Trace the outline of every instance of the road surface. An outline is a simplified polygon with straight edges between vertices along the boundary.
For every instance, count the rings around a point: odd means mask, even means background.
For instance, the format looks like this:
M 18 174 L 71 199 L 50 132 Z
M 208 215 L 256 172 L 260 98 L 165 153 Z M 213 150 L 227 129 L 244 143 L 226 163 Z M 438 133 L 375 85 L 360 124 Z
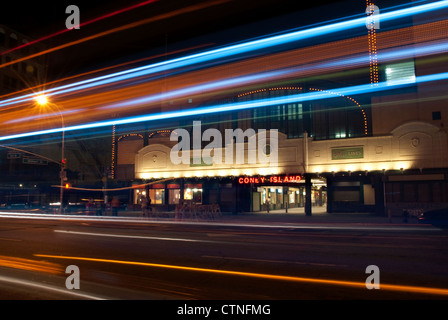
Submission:
M 409 225 L 360 223 L 293 223 L 247 222 L 239 224 L 237 218 L 230 221 L 195 221 L 179 222 L 168 220 L 128 219 L 111 217 L 82 219 L 75 217 L 64 219 L 55 217 L 50 219 L 18 218 L 0 217 L 0 299 L 79 299 L 222 300 L 373 299 L 446 299 L 448 295 L 448 232 L 429 225 Z M 78 266 L 80 289 L 67 289 L 66 284 L 76 273 L 66 272 L 68 266 Z M 372 286 L 378 279 L 379 289 L 367 289 L 366 281 L 370 275 L 379 276 L 368 281 Z M 366 273 L 367 266 L 377 266 L 378 273 Z

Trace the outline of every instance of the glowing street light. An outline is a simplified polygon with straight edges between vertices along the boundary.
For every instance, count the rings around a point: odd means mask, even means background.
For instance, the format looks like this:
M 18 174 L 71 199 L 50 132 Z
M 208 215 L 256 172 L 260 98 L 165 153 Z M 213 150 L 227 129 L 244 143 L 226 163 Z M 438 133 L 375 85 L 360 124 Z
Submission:
M 39 95 L 34 98 L 34 99 L 38 105 L 43 106 L 45 106 L 49 104 L 49 102 L 48 97 L 42 94 Z
M 65 169 L 66 165 L 66 161 L 64 153 L 65 132 L 64 129 L 65 125 L 64 124 L 64 120 L 63 116 L 61 112 L 59 112 L 61 117 L 62 133 L 61 157 L 60 182 L 60 206 L 59 213 L 62 214 L 63 210 L 63 185 L 65 180 L 66 182 L 66 173 Z M 45 94 L 38 94 L 34 99 L 37 104 L 42 107 L 45 107 L 51 105 L 49 104 L 56 105 L 51 103 L 50 102 L 48 98 Z

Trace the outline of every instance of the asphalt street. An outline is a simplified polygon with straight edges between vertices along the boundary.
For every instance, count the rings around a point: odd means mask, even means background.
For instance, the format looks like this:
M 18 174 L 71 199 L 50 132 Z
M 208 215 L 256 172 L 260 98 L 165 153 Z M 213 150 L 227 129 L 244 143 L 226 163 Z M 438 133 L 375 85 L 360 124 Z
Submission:
M 272 300 L 381 299 L 444 299 L 448 296 L 447 247 L 448 232 L 433 226 L 397 221 L 392 223 L 382 217 L 346 215 L 342 216 L 260 215 L 223 216 L 213 221 L 191 220 L 180 221 L 164 218 L 144 218 L 130 215 L 114 217 L 38 215 L 3 213 L 0 219 L 0 299 L 69 299 L 226 300 Z M 66 268 L 73 265 L 79 268 L 80 289 L 67 289 L 66 282 L 71 274 L 66 272 Z M 370 274 L 365 271 L 368 266 L 378 266 L 379 289 L 367 289 L 366 283 Z

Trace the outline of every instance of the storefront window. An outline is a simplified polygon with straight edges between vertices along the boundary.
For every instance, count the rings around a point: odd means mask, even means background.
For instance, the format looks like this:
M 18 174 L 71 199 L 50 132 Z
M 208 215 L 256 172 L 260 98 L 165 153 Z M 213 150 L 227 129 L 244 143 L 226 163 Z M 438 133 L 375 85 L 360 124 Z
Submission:
M 293 208 L 301 208 L 305 206 L 306 195 L 305 192 L 305 183 L 293 183 L 297 181 L 290 180 L 286 183 L 282 181 L 282 177 L 275 177 L 278 179 L 272 179 L 268 185 L 254 186 L 252 188 L 252 194 L 251 198 L 253 211 L 267 211 L 267 204 L 269 204 L 269 210 L 277 210 Z M 326 182 L 322 179 L 314 179 L 310 195 L 313 206 L 322 206 L 326 205 Z M 290 211 L 291 212 L 300 212 L 300 210 Z M 241 179 L 238 179 L 239 183 L 242 184 Z M 254 182 L 255 185 L 258 182 Z
M 146 193 L 144 190 L 138 189 L 136 190 L 134 190 L 134 203 L 137 204 L 141 204 L 144 197 L 145 197 Z
M 169 189 L 169 204 L 179 204 L 180 200 L 180 189 Z
M 165 204 L 165 190 L 163 189 L 149 189 L 149 193 L 148 194 L 152 205 L 157 204 Z M 143 189 L 138 189 L 134 191 L 134 199 L 135 204 L 141 204 L 143 200 L 146 196 L 146 191 Z
M 151 200 L 151 204 L 164 204 L 165 192 L 165 190 L 163 189 L 150 189 L 149 192 L 149 196 Z
M 184 192 L 184 200 L 191 203 L 196 204 L 202 204 L 202 194 L 203 190 L 202 188 L 202 184 L 197 184 L 191 185 L 193 184 L 187 184 L 185 189 Z
M 295 194 L 296 195 L 295 191 L 289 191 L 289 203 L 292 204 L 296 202 L 296 198 Z

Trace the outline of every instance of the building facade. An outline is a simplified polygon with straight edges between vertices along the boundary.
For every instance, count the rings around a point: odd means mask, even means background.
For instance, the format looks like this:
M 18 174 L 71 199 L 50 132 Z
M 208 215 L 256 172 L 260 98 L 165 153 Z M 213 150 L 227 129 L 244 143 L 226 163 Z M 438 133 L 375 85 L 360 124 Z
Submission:
M 208 204 L 217 203 L 227 212 L 264 212 L 268 207 L 272 210 L 303 206 L 308 214 L 312 212 L 312 206 L 324 206 L 328 212 L 371 212 L 380 215 L 400 215 L 403 209 L 418 212 L 437 207 L 448 207 L 448 143 L 445 125 L 448 120 L 448 101 L 444 92 L 448 84 L 446 80 L 419 83 L 419 79 L 424 76 L 448 71 L 447 54 L 443 51 L 435 50 L 429 54 L 417 55 L 418 48 L 434 48 L 448 38 L 448 25 L 446 20 L 429 21 L 419 20 L 397 29 L 366 29 L 367 35 L 321 44 L 254 59 L 251 71 L 275 65 L 281 67 L 294 61 L 306 62 L 317 67 L 308 69 L 298 76 L 285 79 L 278 86 L 259 84 L 232 90 L 231 94 L 216 96 L 215 101 L 233 103 L 316 92 L 329 94 L 327 99 L 272 105 L 211 116 L 180 119 L 174 124 L 161 125 L 159 129 L 132 131 L 118 135 L 114 141 L 116 178 L 134 180 L 136 184 L 156 182 L 143 189 L 136 188 L 131 202 L 137 204 L 144 194 L 149 193 L 155 205 L 165 206 L 169 209 L 183 201 Z M 170 141 L 171 132 L 177 128 L 184 128 L 192 132 L 192 122 L 202 120 L 203 130 L 216 127 L 223 135 L 226 129 L 278 130 L 278 164 L 275 168 L 249 163 L 227 165 L 206 163 L 174 165 L 170 159 L 170 153 L 176 142 Z M 347 96 L 340 93 L 334 88 L 359 84 L 384 85 L 405 82 L 404 88 Z M 349 65 L 353 72 L 344 72 L 344 64 L 335 65 L 319 76 L 312 73 L 319 71 L 320 61 L 348 57 L 368 57 L 369 62 Z M 183 104 L 183 108 L 200 106 L 214 101 L 202 101 L 199 95 L 185 101 L 165 102 L 160 106 L 162 110 L 176 107 L 176 103 Z M 392 59 L 388 58 L 397 52 L 413 52 Z M 223 72 L 239 72 L 230 65 Z M 254 152 L 243 142 L 246 153 Z

